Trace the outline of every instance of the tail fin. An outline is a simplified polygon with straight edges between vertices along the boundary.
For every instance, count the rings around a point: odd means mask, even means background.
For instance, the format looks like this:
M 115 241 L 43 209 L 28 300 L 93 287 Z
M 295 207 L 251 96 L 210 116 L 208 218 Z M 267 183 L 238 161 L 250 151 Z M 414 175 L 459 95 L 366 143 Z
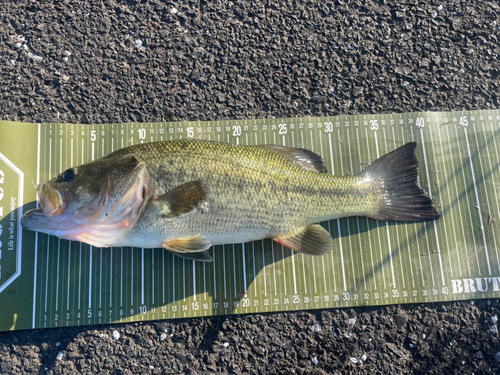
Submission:
M 415 222 L 420 221 L 434 220 L 439 218 L 440 214 L 435 208 L 432 201 L 418 185 L 418 162 L 415 150 L 417 145 L 416 142 L 411 142 L 383 156 L 375 161 L 356 176 L 362 177 L 368 177 L 382 182 L 383 188 L 382 196 L 384 200 L 378 213 L 373 216 L 374 219 L 392 221 L 411 221 Z

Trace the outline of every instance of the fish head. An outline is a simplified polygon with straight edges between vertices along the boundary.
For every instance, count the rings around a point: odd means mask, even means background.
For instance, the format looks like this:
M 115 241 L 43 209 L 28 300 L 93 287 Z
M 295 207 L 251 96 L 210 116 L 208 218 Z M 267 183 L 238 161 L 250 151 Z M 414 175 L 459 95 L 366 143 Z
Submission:
M 150 187 L 151 180 L 145 164 L 135 154 L 117 155 L 112 155 L 77 167 L 70 168 L 48 181 L 38 185 L 37 190 L 39 208 L 28 211 L 24 214 L 21 223 L 24 228 L 58 236 L 59 238 L 82 241 L 97 246 L 111 246 L 113 238 L 119 236 L 138 219 L 147 201 L 153 196 Z

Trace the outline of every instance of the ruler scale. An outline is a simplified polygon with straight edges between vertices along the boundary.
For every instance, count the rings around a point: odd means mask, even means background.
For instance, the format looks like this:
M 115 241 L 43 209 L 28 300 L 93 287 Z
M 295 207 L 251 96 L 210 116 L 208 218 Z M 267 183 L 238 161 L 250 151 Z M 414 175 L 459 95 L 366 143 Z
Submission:
M 500 264 L 498 224 L 500 213 L 500 156 L 497 147 L 500 143 L 500 110 L 343 116 L 334 117 L 198 122 L 94 125 L 0 123 L 0 318 L 0 330 L 36 328 L 229 314 L 286 311 L 306 309 L 443 301 L 500 297 Z M 331 254 L 315 258 L 296 253 L 270 240 L 213 247 L 210 251 L 215 261 L 207 264 L 184 260 L 160 249 L 97 248 L 19 229 L 23 211 L 36 207 L 35 185 L 58 174 L 71 165 L 85 163 L 128 145 L 159 140 L 187 138 L 222 140 L 241 145 L 271 143 L 306 148 L 321 155 L 330 173 L 355 175 L 375 159 L 412 140 L 418 141 L 419 178 L 421 186 L 434 200 L 442 216 L 438 221 L 423 223 L 390 223 L 355 217 L 320 223 L 333 235 L 335 247 Z

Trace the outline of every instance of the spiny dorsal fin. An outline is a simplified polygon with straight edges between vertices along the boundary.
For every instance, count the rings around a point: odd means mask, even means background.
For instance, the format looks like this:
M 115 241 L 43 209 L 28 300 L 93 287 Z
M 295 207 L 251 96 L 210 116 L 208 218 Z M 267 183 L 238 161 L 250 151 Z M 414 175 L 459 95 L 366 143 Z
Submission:
M 168 205 L 168 212 L 163 213 L 163 218 L 168 218 L 173 217 L 190 212 L 205 200 L 208 190 L 201 181 L 192 181 L 179 186 L 157 198 L 158 201 L 166 202 Z
M 272 238 L 277 242 L 295 251 L 310 255 L 320 256 L 330 252 L 333 248 L 333 240 L 330 234 L 324 228 L 317 224 L 311 224 L 302 231 L 289 235 L 284 235 Z
M 315 153 L 306 149 L 289 147 L 277 145 L 262 145 L 257 147 L 264 148 L 277 153 L 283 156 L 288 159 L 291 163 L 300 167 L 308 171 L 322 173 L 328 173 L 322 157 Z

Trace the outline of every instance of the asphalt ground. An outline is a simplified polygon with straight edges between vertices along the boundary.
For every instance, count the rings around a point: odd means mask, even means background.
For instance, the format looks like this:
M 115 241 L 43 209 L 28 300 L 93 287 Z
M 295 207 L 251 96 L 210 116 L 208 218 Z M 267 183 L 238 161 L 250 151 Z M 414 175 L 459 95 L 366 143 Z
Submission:
M 337 115 L 344 114 L 466 110 L 499 108 L 499 3 L 492 1 L 232 1 L 35 1 L 0 2 L 0 120 L 31 122 L 103 123 L 238 119 Z M 419 374 L 492 374 L 500 372 L 500 350 L 497 327 L 499 304 L 498 300 L 324 310 L 290 313 L 221 317 L 0 333 L 0 373 L 160 373 L 205 374 L 215 373 L 320 374 L 342 373 Z M 112 338 L 115 330 L 121 335 L 118 339 Z

